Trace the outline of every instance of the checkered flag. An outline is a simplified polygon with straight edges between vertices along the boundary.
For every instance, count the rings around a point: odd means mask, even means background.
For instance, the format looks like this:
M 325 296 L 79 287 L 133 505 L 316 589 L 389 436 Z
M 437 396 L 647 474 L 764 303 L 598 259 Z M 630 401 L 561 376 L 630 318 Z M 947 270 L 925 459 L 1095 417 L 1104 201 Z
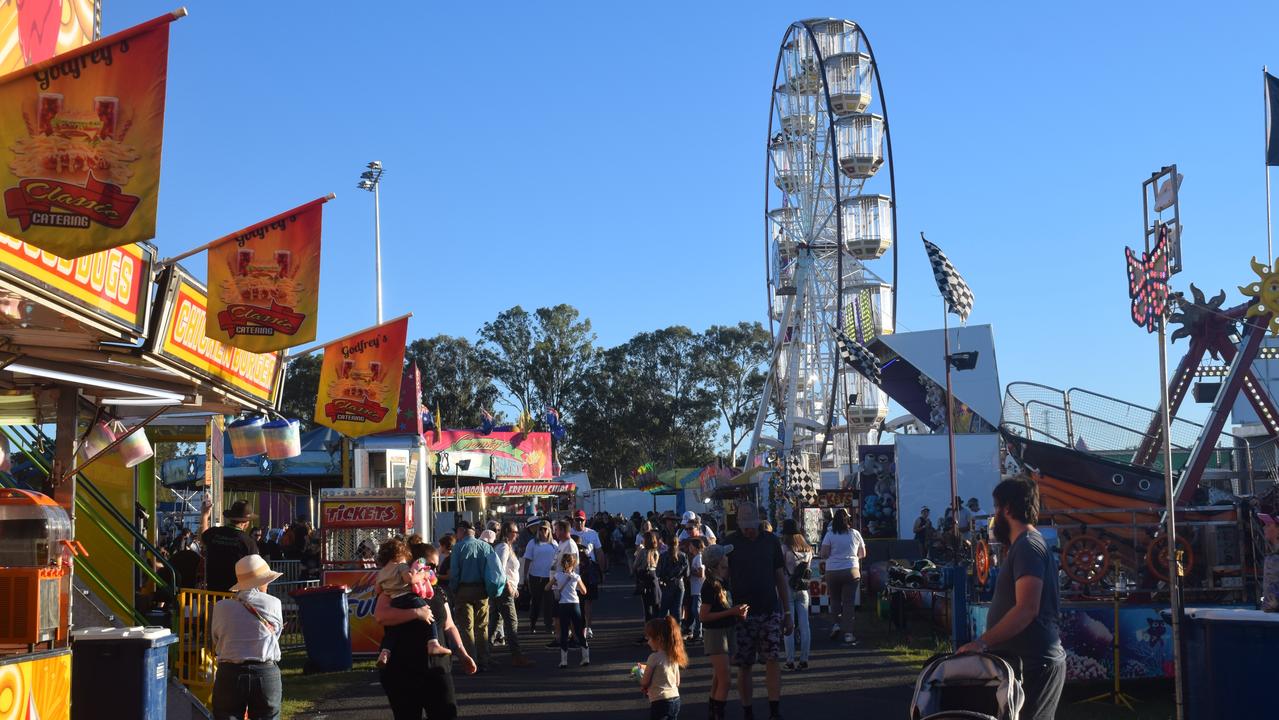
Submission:
M 950 311 L 959 316 L 962 321 L 966 321 L 971 311 L 974 299 L 972 291 L 940 248 L 928 241 L 921 231 L 921 236 L 935 276 L 938 287 Z
M 874 354 L 868 349 L 842 332 L 835 332 L 835 341 L 841 359 L 870 381 L 877 385 L 881 385 L 881 371 L 878 360 Z
M 792 453 L 786 458 L 785 469 L 787 493 L 793 498 L 806 505 L 812 505 L 816 500 L 816 485 L 808 468 L 802 453 Z

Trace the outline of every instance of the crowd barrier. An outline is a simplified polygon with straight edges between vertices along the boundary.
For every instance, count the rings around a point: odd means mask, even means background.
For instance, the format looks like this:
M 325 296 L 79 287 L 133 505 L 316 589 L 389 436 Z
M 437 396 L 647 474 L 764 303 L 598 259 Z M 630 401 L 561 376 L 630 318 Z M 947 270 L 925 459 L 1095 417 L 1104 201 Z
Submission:
M 213 606 L 220 600 L 235 596 L 230 593 L 191 589 L 181 589 L 178 601 L 177 631 L 179 638 L 174 673 L 178 680 L 196 697 L 207 706 L 210 705 L 216 665 L 211 629 Z M 289 593 L 295 590 L 318 585 L 319 580 L 302 580 L 287 582 L 282 578 L 268 586 L 268 593 L 280 599 L 284 625 L 280 639 L 282 651 L 304 647 L 300 617 L 296 603 Z

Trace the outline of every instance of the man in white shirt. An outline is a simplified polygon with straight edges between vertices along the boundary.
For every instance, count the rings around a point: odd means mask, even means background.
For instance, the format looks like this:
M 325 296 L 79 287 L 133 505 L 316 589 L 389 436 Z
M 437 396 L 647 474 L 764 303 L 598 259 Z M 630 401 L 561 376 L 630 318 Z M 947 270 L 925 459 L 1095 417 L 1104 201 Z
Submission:
M 572 526 L 570 530 L 570 536 L 577 539 L 586 551 L 587 555 L 598 563 L 602 574 L 607 571 L 607 558 L 603 552 L 597 552 L 602 546 L 600 537 L 597 531 L 586 526 L 586 513 L 582 510 L 577 510 L 574 515 Z
M 518 613 L 515 606 L 521 575 L 521 564 L 513 545 L 519 534 L 519 527 L 513 522 L 507 521 L 500 529 L 502 533 L 494 547 L 498 562 L 505 576 L 507 592 L 495 599 L 491 599 L 491 604 L 494 611 L 490 615 L 489 634 L 492 639 L 500 622 L 505 641 L 512 654 L 512 665 L 518 667 L 530 666 L 535 663 L 521 652 L 518 634 Z
M 684 512 L 682 518 L 682 522 L 685 527 L 680 532 L 677 539 L 682 542 L 692 537 L 698 536 L 702 538 L 704 544 L 709 545 L 716 543 L 716 536 L 709 526 L 703 525 L 700 517 L 693 511 L 689 510 Z
M 279 718 L 282 693 L 280 673 L 277 663 L 281 656 L 279 640 L 283 627 L 281 600 L 266 593 L 268 584 L 283 575 L 272 570 L 260 555 L 250 554 L 235 562 L 236 583 L 229 588 L 237 596 L 219 601 L 213 608 L 211 631 L 217 665 L 212 697 L 212 712 L 216 718 L 243 718 L 247 714 L 252 720 Z

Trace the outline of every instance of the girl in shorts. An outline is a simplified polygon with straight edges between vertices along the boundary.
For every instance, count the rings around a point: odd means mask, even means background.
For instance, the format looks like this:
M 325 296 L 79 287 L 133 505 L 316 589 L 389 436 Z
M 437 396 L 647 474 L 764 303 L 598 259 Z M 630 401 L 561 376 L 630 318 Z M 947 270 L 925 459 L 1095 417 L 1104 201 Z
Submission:
M 712 545 L 705 550 L 702 556 L 706 577 L 701 590 L 701 604 L 699 614 L 702 623 L 705 652 L 711 663 L 713 672 L 709 700 L 711 720 L 722 720 L 725 716 L 728 693 L 731 685 L 730 656 L 735 650 L 735 625 L 748 614 L 748 605 L 733 605 L 731 596 L 726 586 L 729 573 L 727 555 L 733 550 L 732 545 Z
M 640 688 L 650 701 L 650 720 L 677 720 L 681 703 L 679 693 L 680 669 L 687 666 L 688 661 L 679 624 L 675 618 L 670 615 L 649 620 L 645 626 L 645 637 L 652 652 L 646 662 Z

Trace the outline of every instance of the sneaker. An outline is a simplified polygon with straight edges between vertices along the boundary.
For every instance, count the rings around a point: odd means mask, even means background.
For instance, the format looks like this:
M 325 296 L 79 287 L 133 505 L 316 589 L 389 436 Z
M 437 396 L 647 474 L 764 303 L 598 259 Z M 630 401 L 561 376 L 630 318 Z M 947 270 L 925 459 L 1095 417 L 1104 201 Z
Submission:
M 593 631 L 590 627 L 586 627 L 584 633 L 585 639 L 592 639 L 594 636 Z
M 800 661 L 797 666 L 798 670 L 803 671 L 807 670 L 810 664 L 806 661 Z
M 830 640 L 838 640 L 840 632 L 840 627 L 838 623 L 837 623 L 832 626 L 829 636 Z
M 843 637 L 843 642 L 848 645 L 855 646 L 857 645 L 857 641 L 855 637 L 852 633 L 845 633 Z
M 795 670 L 795 665 L 792 661 L 787 661 L 784 665 L 785 670 L 790 671 Z

